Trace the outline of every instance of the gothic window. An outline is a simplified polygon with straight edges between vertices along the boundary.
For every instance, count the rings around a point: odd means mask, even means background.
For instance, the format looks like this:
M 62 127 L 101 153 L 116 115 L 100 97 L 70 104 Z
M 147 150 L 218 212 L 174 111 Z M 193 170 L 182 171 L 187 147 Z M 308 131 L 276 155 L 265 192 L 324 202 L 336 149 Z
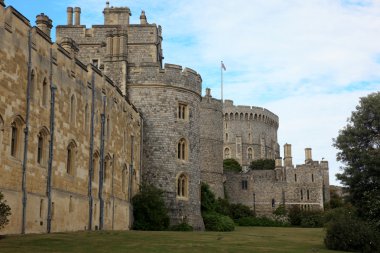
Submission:
M 248 181 L 245 179 L 241 181 L 242 185 L 242 190 L 247 190 L 248 188 Z
M 294 175 L 295 182 L 297 182 L 297 174 Z
M 183 119 L 183 120 L 187 119 L 188 114 L 187 111 L 187 105 L 183 103 L 179 103 L 178 106 L 177 113 L 178 119 Z
M 226 133 L 225 136 L 226 141 L 228 141 L 228 133 Z
M 301 188 L 300 192 L 301 200 L 303 200 L 303 190 Z
M 276 199 L 272 198 L 272 208 L 276 207 L 275 206 L 275 200 Z
M 92 178 L 92 182 L 97 182 L 97 176 L 99 172 L 99 153 L 97 151 L 93 154 L 92 163 L 93 161 L 93 166 L 91 178 Z
M 180 197 L 187 197 L 188 195 L 188 179 L 186 175 L 182 173 L 178 178 L 177 181 L 177 196 Z
M 230 158 L 230 149 L 229 148 L 225 148 L 224 151 L 224 158 L 226 159 Z
M 22 128 L 23 124 L 21 119 L 19 118 L 17 118 L 12 122 L 11 127 L 11 156 L 15 157 L 15 158 L 19 159 L 21 155 L 21 148 Z
M 71 141 L 68 146 L 67 149 L 67 157 L 66 170 L 67 174 L 72 175 L 74 175 L 75 157 L 76 155 L 76 149 L 77 147 L 74 141 Z
M 307 200 L 309 200 L 310 199 L 309 190 L 307 190 Z
M 248 155 L 248 159 L 251 160 L 253 159 L 253 152 L 252 148 L 248 148 L 248 153 L 247 151 Z
M 87 102 L 85 106 L 84 119 L 84 129 L 85 131 L 88 130 L 89 124 L 89 107 Z
M 74 95 L 72 95 L 70 101 L 70 123 L 75 125 L 76 117 L 76 100 Z
M 314 175 L 312 173 L 311 177 L 312 176 L 311 178 L 313 183 L 314 181 Z
M 178 143 L 177 152 L 177 158 L 181 160 L 186 160 L 187 158 L 187 144 L 185 139 L 183 138 L 182 137 Z
M 124 165 L 122 172 L 122 191 L 124 194 L 127 193 L 127 182 L 128 174 L 128 170 L 126 165 Z
M 48 84 L 46 78 L 43 80 L 42 89 L 42 106 L 46 107 L 48 103 L 48 88 L 49 90 Z
M 41 165 L 46 165 L 47 159 L 47 150 L 48 152 L 47 143 L 47 137 L 48 135 L 47 130 L 43 129 L 39 132 L 39 133 L 37 137 L 37 163 Z

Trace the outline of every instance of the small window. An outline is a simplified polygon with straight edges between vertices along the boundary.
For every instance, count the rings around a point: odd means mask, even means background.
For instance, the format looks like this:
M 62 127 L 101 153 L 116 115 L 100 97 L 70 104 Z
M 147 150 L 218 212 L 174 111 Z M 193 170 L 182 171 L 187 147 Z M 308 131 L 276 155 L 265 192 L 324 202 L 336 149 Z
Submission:
M 309 190 L 307 190 L 307 200 L 311 199 L 310 198 L 309 194 Z
M 230 149 L 229 148 L 225 148 L 224 151 L 224 157 L 225 159 L 229 159 L 230 157 Z
M 22 128 L 23 124 L 21 119 L 19 118 L 17 118 L 12 122 L 11 127 L 11 156 L 12 156 L 17 159 L 19 159 L 21 154 L 21 150 Z
M 70 213 L 73 212 L 73 203 L 72 196 L 70 196 L 69 201 L 69 211 Z
M 42 160 L 43 148 L 43 136 L 39 135 L 38 138 L 37 156 L 37 162 L 40 164 L 42 164 Z
M 272 198 L 272 208 L 275 208 L 275 200 L 276 199 Z
M 183 120 L 187 119 L 187 105 L 182 103 L 179 103 L 178 106 L 178 111 L 177 113 L 178 119 L 183 119 Z
M 180 197 L 187 197 L 188 195 L 188 179 L 185 174 L 181 174 L 178 178 L 177 183 L 177 196 Z
M 183 138 L 178 142 L 177 153 L 177 158 L 181 160 L 186 160 L 187 156 L 187 144 L 185 139 Z
M 248 188 L 248 181 L 246 180 L 242 180 L 241 184 L 242 182 L 242 190 L 247 190 Z
M 92 64 L 97 68 L 99 68 L 99 60 L 97 59 L 92 59 Z
M 127 166 L 125 165 L 122 171 L 122 191 L 124 194 L 127 193 L 127 183 L 128 173 Z
M 39 217 L 42 218 L 43 218 L 43 211 L 44 203 L 44 199 L 40 199 L 40 204 Z
M 48 84 L 45 78 L 42 85 L 42 106 L 46 107 L 48 103 Z
M 297 175 L 295 173 L 294 177 L 296 183 L 297 181 Z
M 226 141 L 228 141 L 228 133 L 226 133 L 225 136 Z
M 303 200 L 303 190 L 301 188 L 300 193 L 301 200 Z
M 76 117 L 76 100 L 74 95 L 72 95 L 70 101 L 70 123 L 75 125 Z
M 74 141 L 71 141 L 67 148 L 67 157 L 66 170 L 67 174 L 72 175 L 74 175 L 74 167 L 75 161 L 76 145 Z
M 12 125 L 11 132 L 12 130 L 11 141 L 11 154 L 13 157 L 17 157 L 18 153 L 17 155 L 18 139 L 18 131 L 19 131 L 16 125 Z
M 312 173 L 311 177 L 313 183 L 314 181 L 314 175 Z

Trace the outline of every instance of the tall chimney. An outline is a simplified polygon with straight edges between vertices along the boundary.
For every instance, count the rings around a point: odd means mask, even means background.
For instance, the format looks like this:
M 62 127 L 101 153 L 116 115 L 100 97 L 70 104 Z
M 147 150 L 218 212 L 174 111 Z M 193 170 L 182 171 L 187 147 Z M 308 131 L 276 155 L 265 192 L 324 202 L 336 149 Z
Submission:
M 312 149 L 310 148 L 305 148 L 305 164 L 308 164 L 312 162 Z
M 75 20 L 75 24 L 73 25 L 79 26 L 80 24 L 80 19 L 81 9 L 80 7 L 76 7 L 74 8 Z
M 67 25 L 71 26 L 72 24 L 73 26 L 73 8 L 71 7 L 67 7 Z
M 145 13 L 145 12 L 143 9 L 140 16 L 140 24 L 142 25 L 146 25 L 147 23 L 147 19 Z
M 211 89 L 210 88 L 206 88 L 206 95 L 207 97 L 211 97 Z
M 36 23 L 37 27 L 49 37 L 50 37 L 51 33 L 52 24 L 52 20 L 46 15 L 43 13 L 42 13 L 36 16 Z
M 284 147 L 284 166 L 287 167 L 293 167 L 292 161 L 291 148 L 291 144 L 285 144 Z

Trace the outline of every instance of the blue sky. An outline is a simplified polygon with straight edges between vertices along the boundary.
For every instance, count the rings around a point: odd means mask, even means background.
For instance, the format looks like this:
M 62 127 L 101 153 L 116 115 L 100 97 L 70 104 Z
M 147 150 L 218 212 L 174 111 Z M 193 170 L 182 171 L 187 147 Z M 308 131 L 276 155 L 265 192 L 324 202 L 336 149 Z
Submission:
M 165 62 L 177 64 L 192 68 L 202 75 L 204 89 L 210 86 L 214 97 L 220 98 L 220 61 L 223 60 L 227 68 L 224 74 L 224 99 L 233 99 L 235 104 L 262 106 L 277 114 L 280 118 L 279 141 L 281 147 L 286 143 L 293 144 L 293 161 L 298 164 L 304 162 L 304 148 L 309 147 L 313 148 L 313 158 L 320 161 L 322 157 L 330 163 L 330 183 L 337 184 L 335 176 L 341 165 L 335 161 L 336 151 L 332 146 L 332 138 L 336 137 L 358 102 L 359 98 L 380 89 L 380 0 L 374 0 L 289 0 L 285 1 L 273 0 L 194 0 L 190 1 L 180 0 L 110 0 L 112 6 L 129 6 L 132 12 L 131 23 L 139 23 L 140 10 L 145 10 L 149 22 L 161 25 L 163 29 L 163 46 Z M 106 1 L 92 0 L 31 1 L 25 0 L 5 0 L 6 4 L 14 6 L 34 23 L 36 14 L 43 12 L 52 19 L 54 25 L 66 24 L 66 6 L 78 6 L 82 8 L 82 23 L 87 25 L 103 23 L 102 11 Z

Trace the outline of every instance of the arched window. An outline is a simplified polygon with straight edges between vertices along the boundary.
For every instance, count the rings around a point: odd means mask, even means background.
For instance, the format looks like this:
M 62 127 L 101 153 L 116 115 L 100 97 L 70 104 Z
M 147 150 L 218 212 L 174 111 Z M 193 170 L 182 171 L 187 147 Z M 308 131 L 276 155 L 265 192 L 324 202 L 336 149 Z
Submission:
M 226 141 L 228 141 L 228 133 L 226 133 L 225 136 Z
M 251 160 L 253 159 L 253 152 L 252 148 L 248 148 L 247 152 L 248 154 L 248 159 Z
M 11 127 L 11 156 L 16 157 L 14 158 L 20 159 L 21 155 L 22 130 L 23 122 L 21 118 L 18 117 L 12 122 Z
M 310 199 L 309 190 L 307 190 L 307 200 L 309 200 Z
M 125 195 L 127 192 L 127 182 L 128 174 L 128 170 L 126 165 L 123 166 L 122 175 L 122 191 Z
M 180 174 L 177 180 L 177 196 L 180 197 L 188 197 L 188 179 L 186 175 L 182 173 L 183 174 Z
M 233 120 L 234 118 L 233 113 L 230 113 L 230 120 Z
M 42 89 L 42 106 L 45 106 L 46 107 L 48 103 L 48 87 L 49 89 L 48 84 L 46 78 L 43 80 Z
M 110 176 L 109 173 L 111 165 L 111 157 L 108 155 L 107 155 L 104 160 L 103 177 L 103 182 L 107 182 L 105 181 L 108 180 Z
M 37 163 L 41 165 L 45 166 L 47 162 L 47 153 L 48 149 L 47 145 L 48 143 L 47 139 L 48 133 L 46 129 L 44 127 L 39 133 L 37 136 Z
M 184 120 L 188 118 L 187 115 L 188 113 L 187 112 L 188 108 L 187 110 L 187 104 L 181 103 L 179 103 L 178 106 L 177 113 L 177 117 L 178 119 L 182 119 Z
M 93 163 L 93 168 L 91 178 L 92 178 L 92 182 L 98 182 L 99 165 L 99 153 L 96 151 L 93 155 L 92 161 Z
M 76 117 L 76 100 L 74 94 L 73 94 L 70 99 L 70 123 L 75 125 Z
M 177 158 L 181 160 L 187 160 L 187 144 L 185 139 L 183 138 L 182 137 L 178 143 L 177 152 Z
M 31 76 L 30 91 L 30 98 L 32 102 L 34 100 L 35 88 L 35 72 L 33 69 L 31 72 Z
M 303 200 L 303 190 L 301 188 L 300 193 L 301 200 Z
M 229 148 L 225 148 L 224 151 L 224 158 L 226 159 L 230 158 L 230 149 Z
M 84 119 L 84 129 L 85 131 L 88 130 L 89 124 L 89 107 L 87 102 L 85 106 Z
M 67 174 L 72 175 L 74 175 L 75 161 L 76 154 L 76 150 L 77 146 L 74 141 L 71 141 L 68 146 L 67 149 L 67 157 L 66 170 Z

